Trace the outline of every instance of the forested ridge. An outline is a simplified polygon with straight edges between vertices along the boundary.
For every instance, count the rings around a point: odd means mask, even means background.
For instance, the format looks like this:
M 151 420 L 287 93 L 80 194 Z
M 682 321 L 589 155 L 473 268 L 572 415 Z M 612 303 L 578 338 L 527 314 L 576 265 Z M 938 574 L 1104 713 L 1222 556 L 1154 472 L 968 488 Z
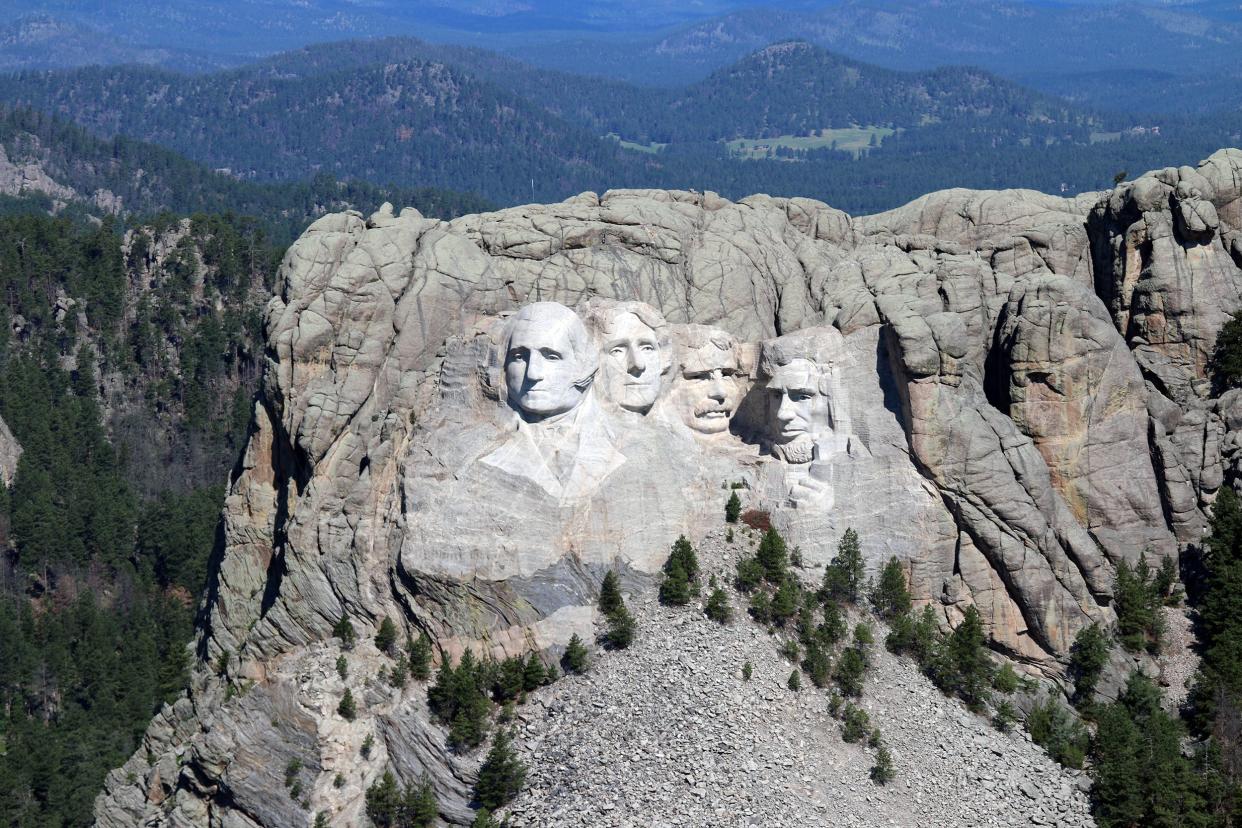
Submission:
M 559 200 L 582 191 L 627 187 L 709 188 L 734 199 L 758 192 L 814 197 L 855 214 L 889 209 L 935 189 L 1024 187 L 1069 193 L 1107 188 L 1115 173 L 1183 163 L 1242 139 L 1242 115 L 1235 113 L 1208 118 L 1137 116 L 1100 112 L 1030 91 L 977 69 L 958 67 L 919 72 L 898 72 L 846 59 L 805 43 L 776 44 L 683 89 L 654 89 L 534 68 L 486 51 L 393 38 L 309 47 L 228 72 L 193 77 L 146 67 L 89 68 L 63 72 L 27 72 L 0 78 L 0 100 L 69 118 L 104 138 L 120 134 L 151 141 L 248 181 L 290 182 L 318 175 L 404 187 L 435 187 L 480 194 L 498 205 Z M 862 147 L 837 147 L 822 131 L 853 127 L 874 130 L 878 139 Z M 817 138 L 774 145 L 742 158 L 726 141 Z M 616 137 L 649 148 L 641 153 L 617 142 Z
M 180 693 L 188 677 L 192 623 L 215 540 L 227 473 L 245 438 L 261 349 L 260 315 L 280 252 L 254 220 L 200 214 L 189 220 L 167 215 L 125 234 L 112 219 L 98 225 L 38 215 L 0 216 L 0 414 L 23 449 L 11 487 L 0 486 L 0 643 L 0 810 L 5 825 L 36 826 L 87 825 L 105 774 L 132 754 L 153 713 Z
M 387 200 L 402 206 L 412 206 L 430 216 L 447 218 L 491 208 L 488 202 L 471 194 L 430 187 L 387 187 L 359 180 L 340 180 L 322 171 L 299 181 L 259 184 L 222 174 L 163 147 L 121 135 L 101 138 L 66 120 L 25 108 L 0 107 L 0 145 L 13 163 L 35 162 L 57 183 L 74 191 L 79 197 L 67 207 L 70 213 L 119 211 L 133 217 L 168 211 L 183 214 L 230 211 L 258 218 L 273 237 L 287 243 L 300 234 L 308 222 L 325 213 L 350 208 L 371 211 Z M 0 212 L 25 213 L 33 210 L 57 210 L 56 199 L 45 193 L 30 190 L 19 197 L 0 197 Z

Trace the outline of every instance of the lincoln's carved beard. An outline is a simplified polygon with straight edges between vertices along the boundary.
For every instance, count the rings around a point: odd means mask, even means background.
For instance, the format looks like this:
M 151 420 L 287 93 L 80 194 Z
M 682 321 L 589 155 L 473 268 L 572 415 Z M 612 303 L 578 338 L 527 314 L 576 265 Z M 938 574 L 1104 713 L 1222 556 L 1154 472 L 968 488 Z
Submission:
M 814 458 L 815 442 L 811 435 L 804 433 L 785 443 L 775 443 L 772 447 L 773 453 L 785 462 L 793 464 L 803 464 L 810 463 Z

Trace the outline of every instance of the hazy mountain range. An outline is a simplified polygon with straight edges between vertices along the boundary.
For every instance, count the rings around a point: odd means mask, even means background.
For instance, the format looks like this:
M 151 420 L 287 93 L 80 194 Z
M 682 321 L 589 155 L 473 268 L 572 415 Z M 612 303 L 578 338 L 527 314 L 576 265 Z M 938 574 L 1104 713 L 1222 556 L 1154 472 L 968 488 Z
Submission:
M 690 5 L 641 0 L 572 3 L 567 0 L 449 0 L 413 3 L 384 0 L 264 0 L 257 2 L 120 1 L 0 0 L 0 68 L 42 68 L 135 62 L 193 71 L 238 65 L 264 55 L 324 41 L 394 35 L 493 49 L 544 67 L 653 85 L 681 85 L 698 80 L 766 45 L 795 37 L 847 56 L 891 68 L 922 69 L 952 64 L 973 65 L 1058 95 L 1104 107 L 1155 112 L 1206 111 L 1242 105 L 1238 54 L 1242 54 L 1242 7 L 1231 0 L 1188 0 L 1184 2 L 1019 2 L 1015 0 L 956 0 L 929 4 L 904 0 L 835 0 L 831 2 L 706 0 Z
M 846 210 L 866 212 L 895 206 L 926 191 L 957 184 L 979 187 L 1027 186 L 1061 193 L 1107 186 L 1113 170 L 1150 168 L 1239 141 L 1240 116 L 1194 119 L 1110 114 L 1030 90 L 979 69 L 953 68 L 900 72 L 852 60 L 801 41 L 767 46 L 687 87 L 661 89 L 537 68 L 493 52 L 401 38 L 321 44 L 268 58 L 242 68 L 197 75 L 134 65 L 0 75 L 0 102 L 77 122 L 102 139 L 119 135 L 160 145 L 235 178 L 256 182 L 297 182 L 322 174 L 394 188 L 435 187 L 476 193 L 499 205 L 561 199 L 581 191 L 625 187 L 711 188 L 735 198 L 757 192 L 818 197 Z

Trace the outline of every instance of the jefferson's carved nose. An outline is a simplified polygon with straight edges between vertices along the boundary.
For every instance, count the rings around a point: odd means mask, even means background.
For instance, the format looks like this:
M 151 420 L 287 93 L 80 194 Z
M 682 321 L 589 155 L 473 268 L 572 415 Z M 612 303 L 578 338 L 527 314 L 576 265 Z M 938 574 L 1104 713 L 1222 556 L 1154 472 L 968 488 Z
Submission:
M 645 365 L 633 348 L 627 348 L 626 353 L 627 370 L 629 374 L 636 377 L 642 375 L 645 371 Z

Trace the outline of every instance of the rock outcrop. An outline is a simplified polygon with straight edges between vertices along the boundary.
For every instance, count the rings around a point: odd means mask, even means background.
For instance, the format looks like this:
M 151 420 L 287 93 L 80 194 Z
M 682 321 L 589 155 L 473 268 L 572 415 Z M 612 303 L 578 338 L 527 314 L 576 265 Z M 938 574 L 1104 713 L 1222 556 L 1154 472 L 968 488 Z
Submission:
M 1211 398 L 1206 366 L 1216 334 L 1242 297 L 1242 152 L 1224 149 L 1196 167 L 1155 171 L 1110 192 L 1063 198 L 1024 191 L 933 193 L 888 214 L 854 218 L 815 201 L 754 196 L 733 204 L 709 192 L 618 191 L 437 222 L 410 211 L 324 216 L 288 252 L 267 314 L 268 364 L 248 446 L 232 480 L 224 514 L 224 544 L 207 594 L 190 697 L 165 710 L 96 804 L 100 825 L 295 825 L 322 809 L 340 826 L 358 821 L 364 789 L 388 762 L 407 781 L 430 772 L 446 818 L 461 822 L 474 758 L 452 755 L 416 693 L 392 694 L 374 679 L 384 659 L 366 642 L 351 655 L 351 684 L 363 696 L 357 721 L 339 718 L 333 624 L 348 616 L 366 640 L 383 617 L 431 634 L 444 653 L 559 651 L 573 634 L 590 635 L 599 580 L 612 567 L 634 593 L 647 588 L 677 534 L 702 537 L 719 523 L 727 486 L 740 484 L 748 506 L 766 509 L 810 565 L 823 565 L 846 527 L 858 530 L 871 571 L 894 554 L 906 564 L 914 594 L 951 627 L 970 604 L 980 609 L 994 646 L 1033 673 L 1059 678 L 1074 634 L 1086 623 L 1108 620 L 1115 563 L 1171 555 L 1199 540 L 1212 499 L 1237 464 L 1242 397 Z M 299 758 L 307 778 L 305 804 L 282 793 L 279 777 L 289 758 Z M 369 733 L 380 761 L 358 763 L 357 747 Z M 552 376 L 564 379 L 549 393 L 526 393 Z
M 11 486 L 17 471 L 17 467 L 23 450 L 20 444 L 13 435 L 5 422 L 0 419 L 0 480 L 6 486 Z

